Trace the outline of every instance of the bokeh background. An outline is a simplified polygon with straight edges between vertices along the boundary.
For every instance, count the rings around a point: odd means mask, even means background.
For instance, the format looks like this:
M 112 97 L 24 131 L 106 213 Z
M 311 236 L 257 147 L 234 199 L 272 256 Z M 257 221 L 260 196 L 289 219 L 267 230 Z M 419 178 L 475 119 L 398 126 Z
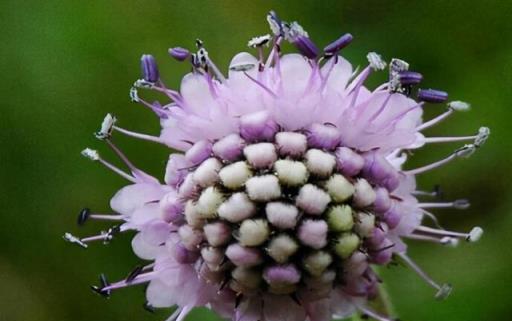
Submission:
M 286 20 L 298 20 L 321 47 L 345 32 L 351 32 L 356 38 L 343 54 L 356 65 L 364 65 L 367 51 L 378 51 L 386 58 L 401 57 L 426 76 L 423 86 L 446 89 L 452 98 L 471 101 L 472 112 L 458 114 L 428 133 L 435 135 L 473 134 L 482 123 L 492 128 L 491 140 L 470 159 L 453 163 L 418 180 L 427 190 L 437 183 L 442 185 L 447 199 L 468 197 L 474 206 L 468 211 L 439 210 L 441 219 L 449 229 L 467 230 L 474 225 L 481 225 L 487 232 L 479 244 L 463 244 L 457 249 L 431 245 L 411 244 L 411 254 L 436 280 L 452 282 L 455 291 L 447 301 L 434 301 L 433 291 L 411 272 L 400 266 L 382 270 L 398 314 L 402 320 L 421 321 L 480 321 L 509 320 L 511 313 L 512 259 L 511 144 L 512 60 L 512 1 L 453 1 L 441 0 L 419 1 L 193 1 L 113 0 L 109 1 L 5 0 L 0 2 L 1 103 L 0 124 L 0 321 L 164 320 L 169 310 L 150 314 L 141 308 L 144 298 L 142 287 L 120 290 L 109 301 L 95 295 L 88 289 L 102 271 L 112 279 L 121 279 L 138 262 L 129 246 L 130 235 L 121 236 L 108 246 L 93 245 L 86 251 L 66 243 L 60 238 L 65 230 L 85 236 L 106 227 L 92 223 L 80 229 L 75 224 L 76 214 L 84 205 L 98 211 L 108 211 L 108 200 L 125 182 L 105 169 L 82 158 L 79 153 L 86 145 L 99 149 L 107 159 L 115 159 L 104 145 L 92 136 L 106 112 L 115 113 L 126 128 L 157 134 L 158 126 L 155 116 L 128 100 L 128 88 L 139 75 L 139 58 L 142 53 L 152 53 L 157 57 L 164 80 L 174 87 L 189 68 L 167 57 L 167 47 L 179 45 L 192 48 L 197 37 L 205 41 L 211 55 L 220 66 L 226 66 L 234 53 L 247 49 L 246 42 L 253 36 L 267 33 L 266 12 L 273 7 Z M 117 136 L 116 141 L 141 168 L 161 178 L 169 149 Z M 428 163 L 448 154 L 459 145 L 449 144 L 432 146 L 416 153 L 410 166 Z M 218 320 L 215 316 L 204 310 L 196 310 L 186 320 Z M 427 118 L 442 111 L 441 106 L 428 106 Z M 383 81 L 383 74 L 373 79 Z

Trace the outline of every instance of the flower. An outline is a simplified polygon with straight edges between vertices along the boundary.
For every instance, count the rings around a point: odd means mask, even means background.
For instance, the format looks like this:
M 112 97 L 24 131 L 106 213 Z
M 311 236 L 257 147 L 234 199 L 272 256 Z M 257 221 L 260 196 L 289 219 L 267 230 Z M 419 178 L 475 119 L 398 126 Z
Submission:
M 126 279 L 110 284 L 103 275 L 94 290 L 105 297 L 116 289 L 139 284 L 148 284 L 146 292 L 147 308 L 178 307 L 169 320 L 182 320 L 195 306 L 207 306 L 225 318 L 248 321 L 263 320 L 316 321 L 362 313 L 378 320 L 391 320 L 371 309 L 368 303 L 377 296 L 379 279 L 373 267 L 401 260 L 435 289 L 437 298 L 447 297 L 451 285 L 436 283 L 409 258 L 405 241 L 412 240 L 455 246 L 459 240 L 477 241 L 484 231 L 476 226 L 468 234 L 442 229 L 429 209 L 449 207 L 463 210 L 470 204 L 464 200 L 439 202 L 439 191 L 428 192 L 417 189 L 414 176 L 428 172 L 456 159 L 468 157 L 484 143 L 491 131 L 484 126 L 475 135 L 458 137 L 425 137 L 422 132 L 458 111 L 468 109 L 469 105 L 460 101 L 447 102 L 447 111 L 423 123 L 422 110 L 426 103 L 446 103 L 449 94 L 435 89 L 419 89 L 416 101 L 411 95 L 423 77 L 402 60 L 393 58 L 389 65 L 389 81 L 371 91 L 363 85 L 372 73 L 385 69 L 386 64 L 377 53 L 368 53 L 368 66 L 358 73 L 339 53 L 354 39 L 347 33 L 325 47 L 323 55 L 298 22 L 286 23 L 272 11 L 267 17 L 273 34 L 254 38 L 247 44 L 258 51 L 257 57 L 245 52 L 234 55 L 226 78 L 211 59 L 202 41 L 197 40 L 197 53 L 177 46 L 168 51 L 177 61 L 190 61 L 193 71 L 183 78 L 179 92 L 165 87 L 153 55 L 142 55 L 142 78 L 136 81 L 130 92 L 131 99 L 155 112 L 163 128 L 159 136 L 137 133 L 117 126 L 115 117 L 107 114 L 96 137 L 107 143 L 126 165 L 128 173 L 103 159 L 97 151 L 88 148 L 83 151 L 84 156 L 105 166 L 132 183 L 116 193 L 109 204 L 116 215 L 97 214 L 86 208 L 79 213 L 80 226 L 90 219 L 121 223 L 96 236 L 80 238 L 66 232 L 64 238 L 85 248 L 93 241 L 109 242 L 116 234 L 135 231 L 132 246 L 136 256 L 151 263 L 136 267 Z M 113 142 L 115 132 L 162 144 L 181 152 L 170 154 L 163 183 L 134 166 Z M 414 169 L 402 169 L 410 151 L 433 143 L 469 141 L 443 160 Z M 155 90 L 171 100 L 169 104 L 151 103 L 138 96 L 141 89 Z M 280 54 L 282 41 L 290 41 L 301 54 Z M 424 219 L 431 219 L 436 227 L 423 224 Z M 271 44 L 270 52 L 265 56 L 263 47 Z

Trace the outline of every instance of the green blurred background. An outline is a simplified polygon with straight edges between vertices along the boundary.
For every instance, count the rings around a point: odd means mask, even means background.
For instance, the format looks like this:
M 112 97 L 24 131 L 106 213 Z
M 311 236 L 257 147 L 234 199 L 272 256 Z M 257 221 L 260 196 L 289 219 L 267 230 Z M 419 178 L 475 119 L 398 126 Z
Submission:
M 0 3 L 1 71 L 0 202 L 1 206 L 0 241 L 0 315 L 1 321 L 164 320 L 169 310 L 150 314 L 140 308 L 145 298 L 141 287 L 122 290 L 107 301 L 90 292 L 88 288 L 102 271 L 112 279 L 121 279 L 137 262 L 130 248 L 128 235 L 121 236 L 108 246 L 95 245 L 84 251 L 61 240 L 64 230 L 87 236 L 105 226 L 92 224 L 80 229 L 74 223 L 80 207 L 88 206 L 97 211 L 108 211 L 108 200 L 125 182 L 105 169 L 82 158 L 79 151 L 86 146 L 97 148 L 109 159 L 115 159 L 104 145 L 92 136 L 106 112 L 114 112 L 124 127 L 156 134 L 159 127 L 155 116 L 128 100 L 128 88 L 139 75 L 139 58 L 142 53 L 152 53 L 157 57 L 165 81 L 175 87 L 188 67 L 167 58 L 167 47 L 180 45 L 192 48 L 197 36 L 204 40 L 213 59 L 225 68 L 234 52 L 246 50 L 247 39 L 267 32 L 266 12 L 273 8 L 286 20 L 297 19 L 321 47 L 344 32 L 351 32 L 356 39 L 343 53 L 356 65 L 365 63 L 365 53 L 375 50 L 388 59 L 397 56 L 409 61 L 413 69 L 421 71 L 426 79 L 423 86 L 446 89 L 453 99 L 467 100 L 473 104 L 472 112 L 458 114 L 428 133 L 435 135 L 473 134 L 481 124 L 491 127 L 493 134 L 487 145 L 469 160 L 459 161 L 418 180 L 427 190 L 437 183 L 443 184 L 447 199 L 468 197 L 474 206 L 468 211 L 440 211 L 440 217 L 447 227 L 464 231 L 477 224 L 487 231 L 479 244 L 462 244 L 458 249 L 412 244 L 409 252 L 436 280 L 452 282 L 455 291 L 447 301 L 434 301 L 433 291 L 403 266 L 386 269 L 383 273 L 400 319 L 415 321 L 478 321 L 509 320 L 511 314 L 512 256 L 511 147 L 510 133 L 512 90 L 512 1 L 506 1 L 291 1 L 111 1 L 5 0 Z M 118 136 L 115 140 L 139 166 L 162 178 L 168 151 L 164 148 Z M 429 146 L 416 154 L 409 166 L 424 164 L 442 157 L 459 145 Z M 192 313 L 187 320 L 216 320 L 215 316 L 202 309 Z M 441 106 L 428 106 L 427 117 L 441 112 Z

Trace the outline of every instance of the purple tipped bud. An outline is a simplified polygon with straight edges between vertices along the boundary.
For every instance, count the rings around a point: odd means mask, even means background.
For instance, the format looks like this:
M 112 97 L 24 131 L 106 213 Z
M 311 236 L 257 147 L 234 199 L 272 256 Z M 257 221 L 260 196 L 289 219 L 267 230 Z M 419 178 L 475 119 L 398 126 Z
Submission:
M 314 221 L 316 220 L 305 220 L 299 228 L 298 233 L 298 237 L 302 243 L 311 247 L 315 249 L 320 249 L 327 245 L 327 238 L 328 226 L 326 222 L 322 220 Z
M 271 285 L 278 285 L 295 284 L 299 282 L 301 278 L 301 274 L 299 270 L 292 264 L 285 265 L 278 265 L 265 268 L 263 272 L 263 277 L 266 282 Z
M 338 170 L 345 175 L 350 176 L 355 176 L 360 172 L 363 167 L 365 162 L 363 157 L 353 151 L 349 148 L 345 147 L 341 147 L 336 149 L 336 154 L 335 152 L 336 157 L 337 165 Z
M 250 141 L 268 140 L 273 138 L 278 129 L 278 125 L 272 120 L 269 111 L 260 111 L 245 115 L 240 118 L 240 133 L 243 138 Z
M 382 244 L 385 239 L 386 238 L 388 229 L 387 230 L 387 225 L 383 224 L 381 226 L 373 229 L 371 235 L 367 240 L 368 245 L 375 249 L 381 248 Z
M 174 257 L 176 261 L 182 264 L 190 264 L 195 262 L 199 257 L 199 253 L 197 252 L 188 250 L 181 242 L 179 242 L 173 247 L 174 249 Z
M 158 81 L 160 77 L 159 74 L 158 66 L 157 66 L 155 58 L 151 55 L 147 54 L 143 54 L 141 58 L 141 66 L 142 76 L 147 82 L 154 83 Z
M 238 159 L 242 155 L 242 151 L 245 144 L 245 141 L 237 134 L 231 134 L 214 143 L 212 149 L 214 154 L 224 160 L 229 161 L 233 161 Z
M 447 93 L 443 91 L 431 89 L 420 89 L 418 92 L 418 100 L 423 101 L 431 103 L 441 103 L 445 102 L 448 98 L 448 93 Z
M 213 223 L 207 224 L 203 227 L 205 236 L 209 244 L 213 246 L 220 246 L 226 243 L 230 240 L 231 236 L 231 230 L 229 226 L 225 223 L 219 221 Z
M 193 251 L 197 249 L 198 245 L 202 242 L 203 238 L 203 235 L 200 230 L 195 229 L 193 228 L 189 225 L 183 225 L 178 229 L 178 233 L 181 239 L 183 245 L 187 249 Z
M 328 45 L 324 48 L 324 52 L 327 54 L 335 54 L 347 46 L 352 42 L 353 38 L 353 37 L 350 33 L 346 33 L 336 40 Z
M 374 183 L 385 187 L 392 191 L 397 188 L 399 184 L 399 180 L 398 173 L 390 163 L 386 160 L 384 156 L 376 152 L 370 152 L 365 155 L 365 164 L 362 171 L 363 176 L 369 180 Z
M 335 126 L 315 123 L 311 125 L 308 129 L 308 133 L 307 137 L 309 146 L 312 147 L 324 149 L 333 149 L 340 143 L 341 135 L 339 131 Z
M 418 84 L 422 81 L 423 77 L 421 73 L 410 71 L 403 71 L 399 73 L 399 79 L 401 84 L 404 85 L 414 85 Z
M 162 219 L 167 222 L 171 222 L 175 223 L 181 221 L 184 217 L 184 204 L 180 201 L 178 196 L 176 192 L 172 191 L 167 194 L 161 199 L 159 203 L 161 214 Z
M 384 215 L 384 220 L 390 229 L 393 229 L 397 227 L 400 222 L 401 218 L 401 214 L 399 208 L 399 206 L 395 203 Z
M 212 144 L 206 140 L 202 140 L 197 142 L 186 152 L 185 157 L 191 164 L 198 164 L 209 158 L 212 152 Z
M 301 54 L 310 59 L 314 59 L 318 57 L 318 53 L 319 51 L 315 44 L 313 43 L 311 39 L 303 35 L 298 35 L 292 42 L 301 53 Z
M 366 270 L 367 270 L 368 266 L 367 256 L 361 252 L 360 251 L 356 251 L 351 255 L 349 259 L 345 261 L 344 266 L 344 268 L 347 274 L 352 278 L 361 276 Z
M 183 61 L 187 59 L 190 55 L 190 53 L 187 49 L 179 47 L 169 48 L 168 52 L 170 55 L 170 56 L 179 61 Z
M 166 168 L 165 176 L 164 180 L 166 184 L 176 187 L 180 185 L 184 180 L 188 173 L 188 168 L 191 164 L 188 162 L 183 154 L 173 153 L 169 157 Z
M 393 251 L 393 242 L 388 239 L 385 239 L 381 244 L 379 249 L 378 249 L 373 253 L 371 255 L 371 259 L 372 263 L 378 264 L 380 265 L 384 265 L 390 262 L 392 257 Z
M 391 208 L 392 202 L 390 198 L 388 190 L 385 188 L 378 187 L 380 188 L 375 189 L 376 198 L 374 204 L 374 210 L 378 213 L 384 213 L 388 211 Z
M 226 250 L 226 255 L 232 263 L 237 266 L 246 267 L 250 267 L 258 265 L 263 262 L 263 257 L 261 252 L 256 248 L 244 247 L 239 244 L 235 243 L 228 246 Z

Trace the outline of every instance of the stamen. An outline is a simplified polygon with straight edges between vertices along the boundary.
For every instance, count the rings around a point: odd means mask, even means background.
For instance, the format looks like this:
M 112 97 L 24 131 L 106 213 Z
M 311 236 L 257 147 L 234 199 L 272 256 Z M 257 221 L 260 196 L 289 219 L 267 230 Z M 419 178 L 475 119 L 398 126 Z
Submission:
M 218 80 L 222 83 L 226 82 L 226 78 L 225 77 L 219 69 L 210 58 L 208 53 L 205 48 L 201 47 L 198 52 L 197 54 L 199 59 L 205 62 L 206 65 L 211 69 Z M 202 41 L 201 44 L 202 46 Z
M 402 253 L 395 253 L 399 257 L 415 272 L 431 286 L 438 291 L 435 296 L 436 299 L 440 300 L 444 299 L 450 295 L 452 288 L 450 284 L 445 284 L 439 285 L 428 275 L 413 261 L 406 255 Z
M 84 157 L 88 158 L 93 161 L 98 161 L 102 164 L 122 177 L 134 183 L 138 182 L 137 181 L 134 177 L 128 174 L 117 167 L 106 161 L 101 158 L 96 150 L 91 150 L 93 149 L 86 148 L 81 152 Z
M 127 130 L 123 128 L 117 126 L 113 126 L 113 129 L 127 136 L 133 137 L 139 139 L 148 141 L 153 142 L 164 144 L 160 137 L 144 134 L 139 133 Z
M 84 248 L 86 248 L 89 246 L 83 242 L 77 237 L 67 232 L 66 232 L 63 237 L 64 239 L 65 240 L 71 243 L 77 244 L 78 245 Z
M 453 237 L 445 237 L 439 238 L 431 236 L 423 235 L 411 234 L 403 237 L 413 240 L 431 242 L 443 245 L 450 246 L 454 247 L 458 245 L 458 239 Z
M 390 63 L 389 68 L 389 88 L 390 92 L 397 92 L 401 93 L 405 90 L 403 89 L 400 74 L 407 71 L 409 67 L 409 64 L 401 59 L 393 58 Z
M 248 47 L 256 48 L 264 46 L 268 46 L 270 41 L 272 38 L 272 36 L 268 34 L 266 34 L 266 35 L 255 37 L 248 41 Z
M 84 225 L 87 220 L 90 219 L 102 220 L 113 221 L 120 221 L 124 219 L 124 215 L 109 215 L 95 214 L 91 214 L 91 210 L 88 208 L 83 208 L 80 212 L 77 218 L 77 224 L 80 226 Z
M 475 146 L 480 146 L 484 144 L 488 138 L 490 134 L 490 131 L 488 127 L 480 127 L 480 128 L 477 134 L 472 136 L 447 137 L 429 137 L 425 138 L 425 142 L 428 143 L 437 143 L 454 142 L 470 140 L 474 140 Z
M 480 239 L 483 234 L 483 229 L 480 227 L 473 227 L 469 233 L 463 233 L 436 229 L 424 226 L 420 226 L 416 228 L 416 231 L 434 235 L 447 236 L 465 239 L 466 241 L 471 242 L 476 242 Z
M 123 288 L 134 285 L 142 284 L 151 281 L 156 274 L 156 272 L 152 271 L 153 272 L 143 273 L 145 274 L 140 274 L 135 277 L 129 282 L 126 280 L 119 281 L 108 285 L 99 289 L 100 291 L 105 292 Z
M 450 116 L 455 110 L 456 109 L 449 108 L 447 111 L 436 117 L 424 123 L 417 127 L 416 128 L 417 131 L 421 131 L 425 129 L 429 128 L 439 123 Z
M 470 207 L 470 204 L 468 200 L 464 199 L 460 199 L 452 202 L 448 202 L 428 203 L 420 203 L 419 202 L 418 207 L 423 208 L 453 208 L 461 210 L 464 210 Z
M 472 144 L 468 144 L 456 150 L 456 151 L 446 158 L 428 165 L 415 169 L 403 172 L 408 175 L 417 175 L 426 172 L 444 165 L 457 158 L 466 158 L 472 155 L 476 149 L 476 146 Z
M 376 71 L 380 70 L 384 70 L 386 67 L 386 62 L 383 60 L 382 59 L 381 55 L 378 54 L 374 52 L 370 52 L 367 56 L 368 61 L 371 68 Z

